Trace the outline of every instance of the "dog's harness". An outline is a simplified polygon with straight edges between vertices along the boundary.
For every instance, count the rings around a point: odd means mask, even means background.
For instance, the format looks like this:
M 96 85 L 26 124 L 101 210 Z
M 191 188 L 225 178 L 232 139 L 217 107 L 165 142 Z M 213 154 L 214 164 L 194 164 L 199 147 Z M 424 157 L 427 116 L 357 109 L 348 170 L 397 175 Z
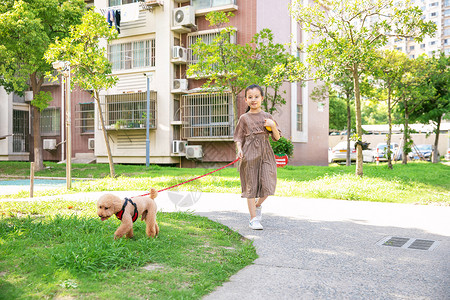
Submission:
M 121 210 L 115 214 L 118 219 L 121 220 L 122 220 L 123 214 L 128 203 L 129 201 L 134 207 L 134 213 L 132 219 L 133 223 L 137 220 L 138 216 L 138 212 L 137 205 L 130 199 L 126 197 L 125 196 L 125 201 Z

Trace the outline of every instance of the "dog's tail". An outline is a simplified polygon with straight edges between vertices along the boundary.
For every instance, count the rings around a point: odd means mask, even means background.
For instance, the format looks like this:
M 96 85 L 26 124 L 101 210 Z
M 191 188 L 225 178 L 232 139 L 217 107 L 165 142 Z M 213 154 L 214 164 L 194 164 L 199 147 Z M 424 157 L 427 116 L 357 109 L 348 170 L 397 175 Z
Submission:
M 158 193 L 156 189 L 155 188 L 151 188 L 149 195 L 150 198 L 155 199 L 157 197 Z

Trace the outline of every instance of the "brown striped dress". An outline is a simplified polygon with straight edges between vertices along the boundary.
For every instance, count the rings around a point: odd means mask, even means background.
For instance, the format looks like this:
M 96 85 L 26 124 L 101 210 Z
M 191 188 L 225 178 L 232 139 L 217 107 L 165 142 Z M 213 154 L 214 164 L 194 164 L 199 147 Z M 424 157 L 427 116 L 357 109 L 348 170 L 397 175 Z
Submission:
M 277 176 L 277 170 L 276 163 L 273 151 L 269 142 L 269 133 L 264 126 L 265 119 L 273 119 L 271 114 L 262 111 L 258 113 L 253 113 L 249 112 L 242 115 L 239 120 L 234 135 L 234 141 L 242 144 L 243 158 L 241 159 L 239 168 L 242 192 L 241 198 L 262 198 L 270 195 L 274 195 L 276 186 Z

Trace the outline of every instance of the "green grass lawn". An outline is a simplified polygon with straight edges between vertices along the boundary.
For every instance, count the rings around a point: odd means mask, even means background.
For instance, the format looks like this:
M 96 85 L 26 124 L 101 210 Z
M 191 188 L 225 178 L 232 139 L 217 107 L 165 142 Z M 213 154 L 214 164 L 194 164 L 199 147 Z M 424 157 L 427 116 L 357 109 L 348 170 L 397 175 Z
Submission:
M 0 299 L 76 299 L 80 298 L 99 299 L 199 299 L 227 280 L 233 274 L 247 265 L 251 264 L 257 256 L 254 248 L 250 242 L 228 228 L 205 218 L 186 213 L 158 213 L 157 217 L 160 228 L 160 235 L 156 238 L 148 238 L 145 234 L 145 222 L 137 221 L 134 225 L 135 238 L 114 240 L 112 235 L 120 223 L 115 217 L 103 222 L 96 216 L 95 202 L 55 201 L 9 202 L 0 202 Z
M 443 164 L 434 164 L 426 162 L 412 162 L 405 165 L 395 164 L 393 170 L 388 169 L 386 164 L 364 164 L 364 176 L 360 178 L 355 176 L 355 166 L 346 167 L 334 164 L 328 167 L 306 166 L 295 167 L 289 166 L 278 169 L 278 181 L 276 195 L 292 197 L 327 198 L 333 199 L 423 204 L 436 203 L 443 205 L 450 205 L 450 166 Z M 74 182 L 72 192 L 78 192 L 124 190 L 140 190 L 145 191 L 152 187 L 162 189 L 206 173 L 213 170 L 199 168 L 191 169 L 164 167 L 153 165 L 148 168 L 141 165 L 116 165 L 117 179 L 108 178 L 109 168 L 107 164 L 73 164 L 72 178 L 99 178 L 93 181 L 80 181 Z M 239 174 L 235 168 L 227 168 L 177 188 L 181 190 L 193 190 L 207 192 L 240 193 L 240 185 Z M 23 162 L 0 162 L 0 174 L 14 176 L 27 176 L 29 172 L 29 163 Z M 36 173 L 36 176 L 65 177 L 65 164 L 46 163 L 47 169 Z M 64 189 L 56 189 L 43 192 L 35 192 L 35 196 L 44 195 L 55 195 L 68 192 Z M 7 197 L 27 197 L 27 193 L 23 193 Z

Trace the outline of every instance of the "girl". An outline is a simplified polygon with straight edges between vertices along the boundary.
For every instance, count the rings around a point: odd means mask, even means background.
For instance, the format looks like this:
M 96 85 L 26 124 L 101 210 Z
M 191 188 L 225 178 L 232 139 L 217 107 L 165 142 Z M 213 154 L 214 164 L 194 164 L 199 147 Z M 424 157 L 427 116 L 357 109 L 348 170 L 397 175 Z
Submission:
M 276 163 L 273 151 L 269 142 L 269 134 L 271 134 L 273 140 L 277 141 L 280 137 L 280 133 L 275 122 L 270 114 L 261 110 L 261 104 L 263 100 L 263 91 L 261 87 L 257 85 L 251 85 L 245 89 L 245 101 L 249 107 L 248 112 L 242 115 L 239 120 L 234 135 L 234 139 L 237 149 L 237 157 L 241 158 L 240 169 L 240 176 L 242 192 L 242 197 L 247 199 L 250 216 L 249 228 L 256 230 L 264 229 L 260 222 L 262 218 L 261 210 L 262 212 L 261 204 L 266 200 L 269 195 L 273 195 L 275 191 L 277 176 L 277 170 Z

